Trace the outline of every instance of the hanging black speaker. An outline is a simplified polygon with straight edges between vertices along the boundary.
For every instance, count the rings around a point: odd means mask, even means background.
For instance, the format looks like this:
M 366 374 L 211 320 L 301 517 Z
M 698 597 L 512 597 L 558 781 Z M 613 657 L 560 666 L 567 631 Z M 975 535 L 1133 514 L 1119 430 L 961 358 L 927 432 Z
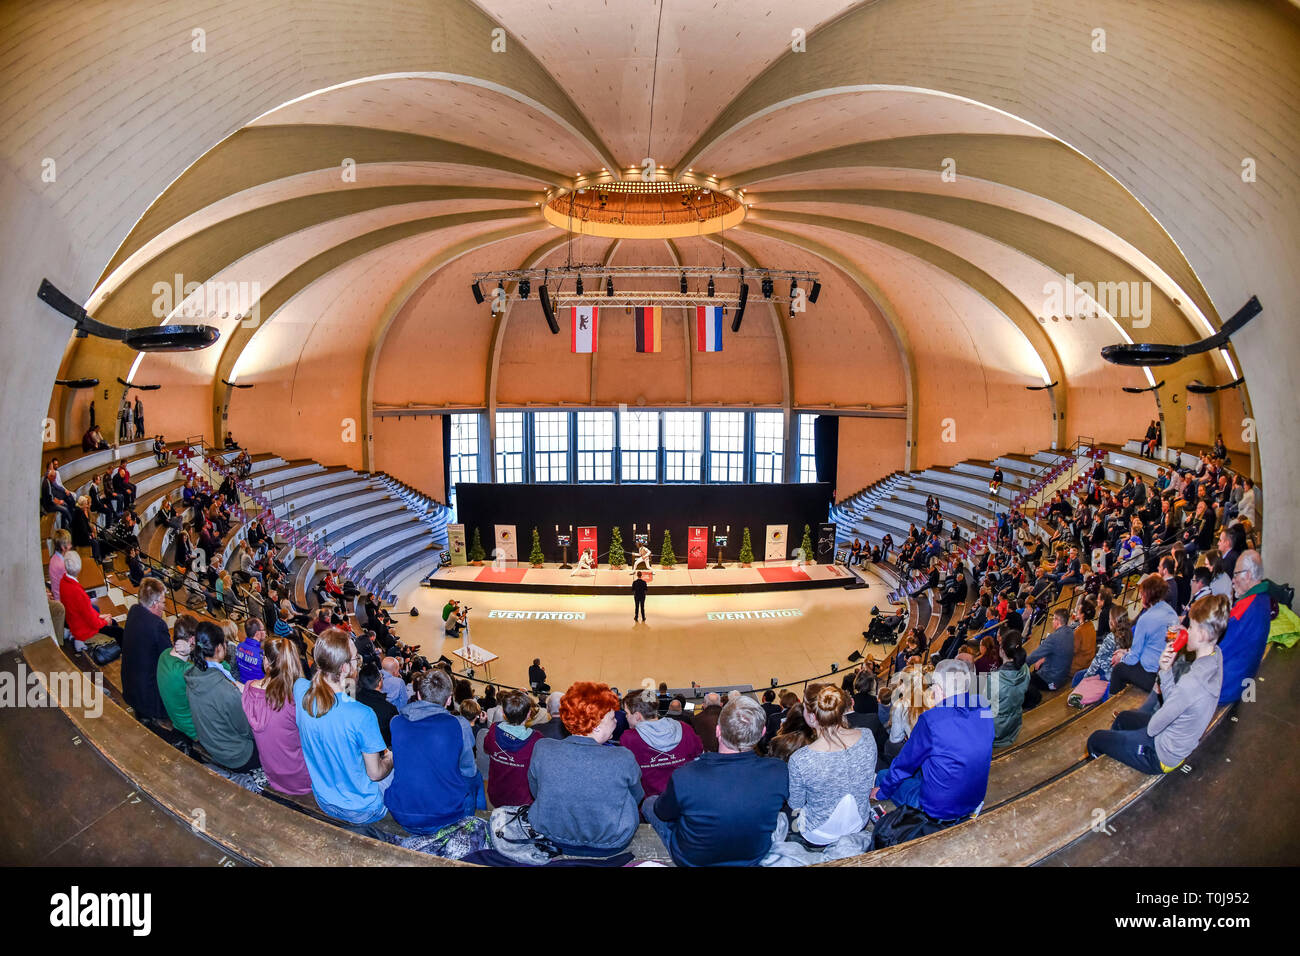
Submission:
M 559 334 L 560 328 L 553 310 L 547 286 L 543 285 L 539 287 L 539 297 L 545 318 L 552 334 Z
M 475 281 L 471 287 L 476 304 L 482 304 L 486 300 L 481 289 L 479 282 Z
M 738 332 L 742 322 L 749 291 L 748 283 L 742 283 L 740 287 L 739 300 L 736 313 L 731 326 L 732 333 Z
M 814 304 L 816 303 L 821 289 L 821 285 L 819 281 L 814 281 L 808 294 L 808 301 Z

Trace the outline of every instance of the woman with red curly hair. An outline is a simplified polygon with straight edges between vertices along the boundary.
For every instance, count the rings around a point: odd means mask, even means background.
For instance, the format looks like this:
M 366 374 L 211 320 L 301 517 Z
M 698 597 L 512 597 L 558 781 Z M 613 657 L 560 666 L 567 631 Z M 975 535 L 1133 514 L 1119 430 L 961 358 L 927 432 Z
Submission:
M 631 752 L 610 742 L 616 726 L 617 696 L 603 683 L 577 682 L 562 696 L 559 716 L 571 735 L 563 740 L 543 739 L 536 743 L 527 776 L 534 800 L 529 812 L 529 824 L 570 856 L 609 856 L 623 851 L 632 840 L 640 820 L 639 806 L 644 795 L 639 764 Z

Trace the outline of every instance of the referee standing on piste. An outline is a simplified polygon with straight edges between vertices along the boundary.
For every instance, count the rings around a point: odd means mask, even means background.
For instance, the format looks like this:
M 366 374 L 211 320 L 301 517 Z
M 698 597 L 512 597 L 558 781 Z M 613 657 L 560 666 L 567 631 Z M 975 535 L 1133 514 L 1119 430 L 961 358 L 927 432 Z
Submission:
M 644 577 L 643 573 L 638 573 L 632 584 L 634 596 L 634 623 L 638 618 L 638 614 L 641 622 L 645 622 L 645 600 L 648 589 L 648 585 Z

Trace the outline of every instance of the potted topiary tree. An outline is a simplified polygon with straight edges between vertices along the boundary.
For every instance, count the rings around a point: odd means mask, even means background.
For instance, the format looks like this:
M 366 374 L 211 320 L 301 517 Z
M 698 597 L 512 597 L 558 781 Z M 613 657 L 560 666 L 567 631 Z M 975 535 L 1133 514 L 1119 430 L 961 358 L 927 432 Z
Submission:
M 480 532 L 477 527 L 473 530 L 472 541 L 468 556 L 471 564 L 475 566 L 482 566 L 484 560 L 486 556 L 481 541 Z
M 535 526 L 532 530 L 532 544 L 530 556 L 530 563 L 533 568 L 540 568 L 544 562 L 544 556 L 542 551 L 538 529 Z
M 810 530 L 810 526 L 806 524 L 801 544 L 801 548 L 804 555 L 804 562 L 807 564 L 816 564 L 815 555 Z
M 739 562 L 744 567 L 750 567 L 754 559 L 749 528 L 743 528 L 742 542 L 739 554 Z
M 625 555 L 621 536 L 621 532 L 618 526 L 614 526 L 611 531 L 611 538 L 608 556 L 608 562 L 611 568 L 615 570 L 621 570 L 625 565 Z
M 660 562 L 661 566 L 665 568 L 671 568 L 675 566 L 676 560 L 672 545 L 670 532 L 665 530 L 663 547 Z

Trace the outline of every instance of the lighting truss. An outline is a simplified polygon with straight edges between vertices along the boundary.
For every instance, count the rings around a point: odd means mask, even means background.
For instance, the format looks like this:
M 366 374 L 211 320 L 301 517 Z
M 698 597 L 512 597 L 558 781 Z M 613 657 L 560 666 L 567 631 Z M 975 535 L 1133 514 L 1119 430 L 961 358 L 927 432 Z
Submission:
M 558 267 L 482 272 L 473 274 L 475 283 L 481 283 L 486 295 L 499 286 L 504 289 L 506 301 L 519 300 L 519 284 L 526 280 L 533 289 L 544 285 L 551 288 L 553 301 L 566 306 L 577 305 L 690 307 L 700 305 L 735 306 L 739 299 L 739 285 L 748 281 L 772 280 L 777 290 L 803 283 L 807 287 L 820 280 L 815 271 L 735 267 L 681 266 L 606 266 L 599 263 L 583 263 Z M 689 287 L 692 279 L 702 288 L 698 293 L 624 288 L 640 279 L 684 279 Z M 703 289 L 711 279 L 716 286 L 729 282 L 735 282 L 736 292 L 708 295 Z M 791 296 L 775 290 L 768 302 L 783 303 L 791 301 Z M 612 296 L 606 293 L 606 282 L 612 278 L 616 290 Z M 583 279 L 584 295 L 576 294 L 578 277 Z M 571 291 L 565 292 L 564 285 L 571 280 Z

